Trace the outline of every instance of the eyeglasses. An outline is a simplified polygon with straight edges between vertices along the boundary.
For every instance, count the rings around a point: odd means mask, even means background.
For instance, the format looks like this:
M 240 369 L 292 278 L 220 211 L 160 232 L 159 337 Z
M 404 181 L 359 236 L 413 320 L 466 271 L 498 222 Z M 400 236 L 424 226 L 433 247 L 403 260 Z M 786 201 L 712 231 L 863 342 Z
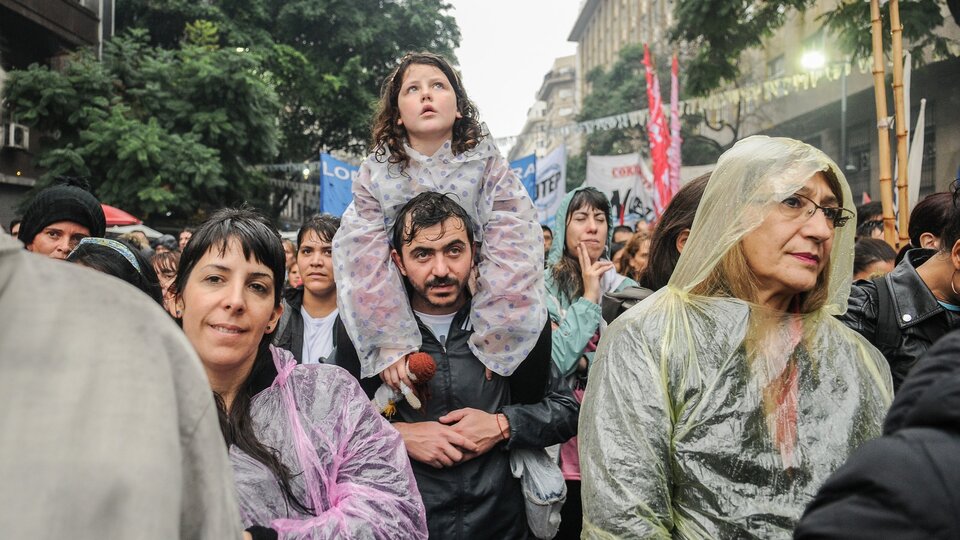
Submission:
M 806 220 L 813 216 L 817 209 L 822 211 L 827 220 L 828 224 L 833 228 L 839 228 L 844 226 L 854 215 L 851 211 L 841 207 L 825 207 L 819 205 L 809 198 L 800 194 L 795 194 L 786 198 L 778 205 L 783 215 L 790 218 L 799 218 L 804 215 Z

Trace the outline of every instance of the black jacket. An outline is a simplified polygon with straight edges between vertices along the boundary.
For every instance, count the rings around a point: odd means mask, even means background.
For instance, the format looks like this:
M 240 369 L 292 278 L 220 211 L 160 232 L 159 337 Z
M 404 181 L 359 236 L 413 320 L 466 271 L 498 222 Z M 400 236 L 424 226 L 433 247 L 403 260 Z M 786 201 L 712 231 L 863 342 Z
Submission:
M 828 479 L 806 511 L 795 532 L 796 539 L 866 539 L 871 538 L 914 539 L 960 539 L 960 331 L 953 331 L 937 343 L 920 361 L 902 386 L 885 420 L 884 435 L 865 444 L 851 456 L 849 460 Z
M 304 322 L 301 310 L 304 292 L 302 287 L 285 289 L 283 293 L 283 301 L 284 310 L 273 339 L 273 345 L 290 351 L 299 365 L 303 363 Z M 334 349 L 338 342 L 338 333 L 335 329 L 341 324 L 338 314 L 332 337 Z
M 895 335 L 878 335 L 878 330 L 886 326 L 879 320 L 882 316 L 877 282 L 866 280 L 857 281 L 851 288 L 847 312 L 838 318 L 845 324 L 862 335 L 882 352 L 890 365 L 895 392 L 899 388 L 909 371 L 932 344 L 952 329 L 960 327 L 960 315 L 946 310 L 941 306 L 915 270 L 937 252 L 929 249 L 914 249 L 908 251 L 903 261 L 879 283 L 886 285 L 892 298 L 893 318 L 896 324 Z
M 545 397 L 538 403 L 526 405 L 512 404 L 509 379 L 495 375 L 491 381 L 485 379 L 485 366 L 469 351 L 468 340 L 472 332 L 469 320 L 469 303 L 455 315 L 445 349 L 422 322 L 418 322 L 423 339 L 421 350 L 431 355 L 437 363 L 437 372 L 429 384 L 430 395 L 421 411 L 414 410 L 405 401 L 400 403 L 393 421 L 404 422 L 434 421 L 453 410 L 469 407 L 492 413 L 503 412 L 511 426 L 509 440 L 485 454 L 451 468 L 437 469 L 412 460 L 412 466 L 426 509 L 430 537 L 446 539 L 505 539 L 526 538 L 528 531 L 520 483 L 511 475 L 508 450 L 514 448 L 544 447 L 564 442 L 576 434 L 579 404 L 551 361 Z M 360 366 L 342 356 L 346 348 L 338 347 L 336 354 L 337 364 L 358 376 Z M 550 323 L 544 329 L 549 344 Z

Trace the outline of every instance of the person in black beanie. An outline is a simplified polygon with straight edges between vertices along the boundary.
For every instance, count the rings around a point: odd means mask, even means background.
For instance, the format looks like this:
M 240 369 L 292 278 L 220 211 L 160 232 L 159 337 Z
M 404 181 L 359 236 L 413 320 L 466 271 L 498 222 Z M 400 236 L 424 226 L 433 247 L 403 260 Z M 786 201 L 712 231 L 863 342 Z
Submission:
M 27 208 L 21 223 L 18 237 L 23 243 L 27 250 L 58 259 L 65 259 L 83 237 L 104 237 L 106 227 L 104 214 L 99 201 L 95 196 L 71 179 L 67 183 L 55 185 L 40 191 Z

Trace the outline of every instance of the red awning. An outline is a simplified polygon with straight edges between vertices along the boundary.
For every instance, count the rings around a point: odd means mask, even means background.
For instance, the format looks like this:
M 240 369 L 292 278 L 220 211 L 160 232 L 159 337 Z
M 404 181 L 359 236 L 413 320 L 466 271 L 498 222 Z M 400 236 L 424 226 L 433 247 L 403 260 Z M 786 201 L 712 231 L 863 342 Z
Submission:
M 141 220 L 122 210 L 106 204 L 101 204 L 104 213 L 107 226 L 129 225 L 142 224 Z

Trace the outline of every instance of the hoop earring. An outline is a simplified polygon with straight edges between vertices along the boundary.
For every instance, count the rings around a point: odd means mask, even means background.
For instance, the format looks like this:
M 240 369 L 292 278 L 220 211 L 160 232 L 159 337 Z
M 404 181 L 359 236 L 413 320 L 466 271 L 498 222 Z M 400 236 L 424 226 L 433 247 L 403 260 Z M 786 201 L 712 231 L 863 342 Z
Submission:
M 956 287 L 954 283 L 954 278 L 957 273 L 957 270 L 955 269 L 951 276 L 950 285 L 951 283 L 951 289 L 952 291 L 956 297 L 960 297 L 960 292 L 958 292 Z

